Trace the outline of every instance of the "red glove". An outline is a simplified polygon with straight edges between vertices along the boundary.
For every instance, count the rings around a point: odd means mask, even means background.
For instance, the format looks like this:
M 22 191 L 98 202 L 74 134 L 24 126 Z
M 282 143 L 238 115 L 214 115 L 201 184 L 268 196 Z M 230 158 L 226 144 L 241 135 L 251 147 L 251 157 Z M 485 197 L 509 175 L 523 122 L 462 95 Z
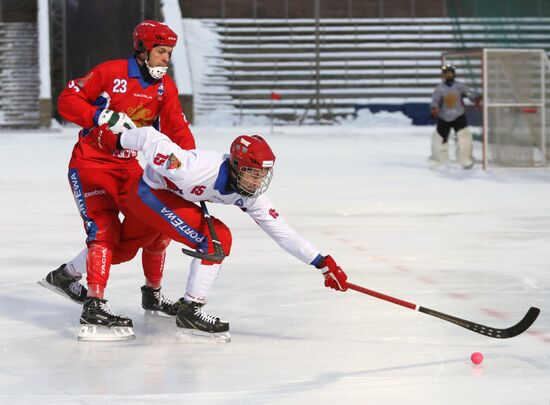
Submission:
M 123 148 L 120 145 L 119 139 L 120 135 L 113 133 L 109 128 L 108 124 L 104 124 L 100 126 L 93 128 L 83 139 L 83 143 L 88 144 L 101 151 L 107 153 L 112 153 Z
M 345 291 L 348 289 L 346 281 L 347 280 L 347 276 L 343 270 L 339 267 L 331 256 L 327 254 L 316 266 L 317 268 L 322 270 L 322 273 L 325 278 L 325 286 L 331 288 L 341 291 Z

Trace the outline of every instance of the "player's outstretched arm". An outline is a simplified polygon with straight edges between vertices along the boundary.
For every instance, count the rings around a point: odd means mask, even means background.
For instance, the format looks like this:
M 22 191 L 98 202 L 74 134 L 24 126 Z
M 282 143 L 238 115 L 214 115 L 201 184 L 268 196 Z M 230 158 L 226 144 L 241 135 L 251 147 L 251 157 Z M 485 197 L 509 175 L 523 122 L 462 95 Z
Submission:
M 342 291 L 346 291 L 348 288 L 346 280 L 347 280 L 347 276 L 343 270 L 339 267 L 331 256 L 327 255 L 320 260 L 315 266 L 317 268 L 321 270 L 323 275 L 325 278 L 325 286 L 337 290 Z

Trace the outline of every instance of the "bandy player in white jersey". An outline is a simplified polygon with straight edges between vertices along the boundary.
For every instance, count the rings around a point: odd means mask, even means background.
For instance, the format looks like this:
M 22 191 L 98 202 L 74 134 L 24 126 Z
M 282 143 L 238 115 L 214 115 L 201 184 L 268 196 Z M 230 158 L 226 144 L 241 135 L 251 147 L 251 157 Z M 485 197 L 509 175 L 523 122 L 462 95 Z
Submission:
M 266 141 L 259 136 L 239 136 L 232 142 L 229 154 L 200 150 L 184 150 L 164 135 L 150 126 L 130 130 L 118 135 L 111 132 L 106 126 L 95 128 L 87 137 L 86 141 L 107 153 L 122 149 L 142 151 L 146 164 L 143 177 L 132 185 L 128 197 L 128 208 L 153 229 L 200 252 L 213 254 L 215 250 L 203 211 L 196 203 L 205 201 L 230 205 L 235 205 L 252 217 L 261 228 L 286 251 L 306 264 L 310 264 L 321 270 L 327 287 L 342 291 L 347 290 L 347 276 L 330 255 L 323 256 L 313 245 L 292 229 L 273 207 L 265 193 L 272 178 L 275 156 Z M 176 319 L 177 326 L 185 329 L 187 333 L 213 336 L 222 340 L 229 340 L 229 323 L 207 314 L 202 310 L 220 270 L 221 261 L 194 258 L 191 263 L 185 296 L 179 300 L 179 307 Z M 230 231 L 226 225 L 216 218 L 212 218 L 215 231 L 226 257 L 230 254 L 232 240 Z M 93 316 L 89 319 L 93 324 Z

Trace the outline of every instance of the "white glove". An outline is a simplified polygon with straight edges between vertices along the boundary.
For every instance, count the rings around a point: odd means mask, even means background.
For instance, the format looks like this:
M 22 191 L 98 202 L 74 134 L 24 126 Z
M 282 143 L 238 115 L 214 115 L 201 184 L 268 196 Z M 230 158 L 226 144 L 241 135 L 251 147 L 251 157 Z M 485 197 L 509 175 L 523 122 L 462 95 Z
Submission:
M 118 113 L 112 110 L 106 109 L 99 114 L 98 120 L 98 126 L 105 124 L 107 124 L 112 132 L 116 134 L 119 134 L 129 129 L 137 128 L 132 120 L 124 113 Z

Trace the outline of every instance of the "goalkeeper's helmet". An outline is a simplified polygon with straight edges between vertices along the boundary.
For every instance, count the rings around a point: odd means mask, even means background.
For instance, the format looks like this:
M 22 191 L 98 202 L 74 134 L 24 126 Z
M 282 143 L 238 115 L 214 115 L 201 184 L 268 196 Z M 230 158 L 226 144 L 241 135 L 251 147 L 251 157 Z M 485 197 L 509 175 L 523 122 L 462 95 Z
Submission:
M 264 139 L 258 135 L 241 135 L 232 142 L 230 150 L 230 163 L 233 186 L 238 193 L 246 197 L 257 197 L 266 191 L 271 181 L 273 173 L 273 168 L 276 158 L 270 147 Z
M 449 63 L 447 63 L 443 65 L 441 69 L 442 69 L 442 73 L 444 74 L 448 72 L 453 72 L 451 73 L 456 74 L 456 68 L 453 64 Z

